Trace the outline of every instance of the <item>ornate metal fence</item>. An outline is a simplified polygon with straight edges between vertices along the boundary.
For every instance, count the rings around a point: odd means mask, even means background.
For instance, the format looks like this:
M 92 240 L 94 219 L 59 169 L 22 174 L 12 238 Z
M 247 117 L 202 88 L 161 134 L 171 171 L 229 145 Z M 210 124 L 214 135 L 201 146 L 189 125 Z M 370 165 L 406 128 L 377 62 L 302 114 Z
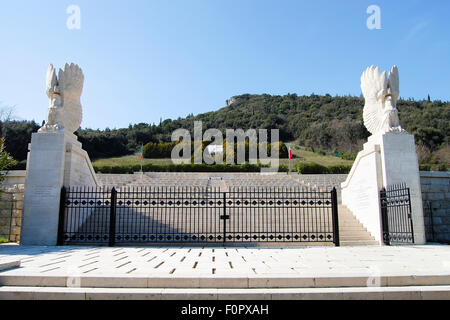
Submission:
M 426 241 L 429 242 L 435 242 L 436 240 L 434 228 L 434 219 L 433 215 L 432 202 L 429 200 L 424 200 L 423 203 L 424 221 L 425 227 Z
M 410 196 L 410 189 L 404 184 L 397 185 L 394 185 L 383 188 L 380 192 L 380 197 L 382 214 L 383 236 L 384 243 L 388 245 L 406 243 L 414 243 L 413 227 L 411 207 Z
M 113 247 L 116 243 L 128 244 L 133 243 L 182 243 L 273 242 L 332 242 L 339 246 L 339 238 L 336 190 L 328 191 L 316 191 L 301 189 L 273 188 L 235 188 L 223 193 L 220 189 L 192 187 L 188 188 L 159 187 L 145 188 L 124 188 L 118 189 L 79 187 L 62 188 L 58 241 L 59 245 L 70 244 L 108 244 Z

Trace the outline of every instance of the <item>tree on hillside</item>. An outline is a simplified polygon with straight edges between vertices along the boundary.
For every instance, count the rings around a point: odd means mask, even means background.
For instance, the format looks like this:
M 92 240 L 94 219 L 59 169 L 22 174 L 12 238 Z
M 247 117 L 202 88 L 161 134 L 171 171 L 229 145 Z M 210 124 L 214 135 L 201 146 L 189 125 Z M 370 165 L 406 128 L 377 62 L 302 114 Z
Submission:
M 9 154 L 5 149 L 4 146 L 4 139 L 0 137 L 0 182 L 2 182 L 7 174 L 7 170 L 16 165 L 17 163 Z

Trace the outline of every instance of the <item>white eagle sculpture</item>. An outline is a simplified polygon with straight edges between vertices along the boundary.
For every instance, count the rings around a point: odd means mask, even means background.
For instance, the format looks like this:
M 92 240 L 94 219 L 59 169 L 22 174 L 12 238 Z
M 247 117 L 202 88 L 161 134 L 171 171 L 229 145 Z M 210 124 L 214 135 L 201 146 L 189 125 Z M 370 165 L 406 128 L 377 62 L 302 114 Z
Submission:
M 83 90 L 84 76 L 81 69 L 77 64 L 65 64 L 64 70 L 60 69 L 57 77 L 56 70 L 51 64 L 47 72 L 46 92 L 49 99 L 49 107 L 47 119 L 43 127 L 38 132 L 43 132 L 66 131 L 72 133 L 79 129 L 82 119 L 82 109 L 80 99 Z
M 379 67 L 370 66 L 362 75 L 361 80 L 361 86 L 362 92 L 365 98 L 365 104 L 363 113 L 364 123 L 367 129 L 371 134 L 393 132 L 403 133 L 407 131 L 402 129 L 399 122 L 398 112 L 396 105 L 399 95 L 399 74 L 397 66 L 393 66 L 387 79 L 386 72 L 380 73 Z

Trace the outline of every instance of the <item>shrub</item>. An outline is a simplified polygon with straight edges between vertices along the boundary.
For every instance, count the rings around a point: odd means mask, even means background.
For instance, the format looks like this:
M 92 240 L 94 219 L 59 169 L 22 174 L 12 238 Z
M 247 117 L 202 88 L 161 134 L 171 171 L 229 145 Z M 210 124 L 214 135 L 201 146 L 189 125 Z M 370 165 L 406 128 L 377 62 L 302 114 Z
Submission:
M 420 164 L 419 166 L 419 170 L 422 171 L 431 171 L 431 165 L 427 164 Z
M 20 161 L 15 165 L 10 168 L 10 170 L 26 170 L 26 162 L 28 161 L 24 160 L 21 160 L 23 161 Z
M 352 167 L 353 166 L 347 165 L 334 165 L 327 168 L 329 174 L 348 174 L 350 171 Z
M 1 237 L 0 238 L 0 244 L 3 243 L 9 243 L 8 239 Z
M 340 158 L 341 158 L 345 160 L 349 160 L 354 161 L 356 159 L 357 155 L 358 154 L 351 154 L 344 152 L 343 152 L 339 154 Z
M 300 162 L 296 164 L 296 169 L 299 174 L 324 174 L 328 173 L 328 171 L 327 167 L 321 165 L 316 163 L 315 163 Z
M 0 182 L 3 181 L 6 173 L 5 172 L 11 168 L 17 165 L 18 162 L 11 157 L 9 153 L 5 150 L 4 143 L 4 139 L 0 137 Z
M 309 163 L 301 162 L 296 164 L 296 169 L 299 174 L 348 174 L 353 166 L 345 165 L 335 165 L 327 167 L 321 165 L 316 163 Z
M 422 171 L 438 171 L 443 172 L 448 171 L 448 169 L 447 165 L 443 164 L 420 164 L 419 166 L 419 170 Z

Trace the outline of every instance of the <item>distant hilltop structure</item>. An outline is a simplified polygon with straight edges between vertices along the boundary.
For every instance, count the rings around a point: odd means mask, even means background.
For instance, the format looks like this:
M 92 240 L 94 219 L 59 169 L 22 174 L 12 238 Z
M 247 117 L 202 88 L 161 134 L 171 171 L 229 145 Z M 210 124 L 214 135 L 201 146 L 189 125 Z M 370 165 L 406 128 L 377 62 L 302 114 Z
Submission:
M 235 103 L 237 100 L 235 97 L 231 97 L 230 99 L 226 100 L 226 106 L 228 107 Z

